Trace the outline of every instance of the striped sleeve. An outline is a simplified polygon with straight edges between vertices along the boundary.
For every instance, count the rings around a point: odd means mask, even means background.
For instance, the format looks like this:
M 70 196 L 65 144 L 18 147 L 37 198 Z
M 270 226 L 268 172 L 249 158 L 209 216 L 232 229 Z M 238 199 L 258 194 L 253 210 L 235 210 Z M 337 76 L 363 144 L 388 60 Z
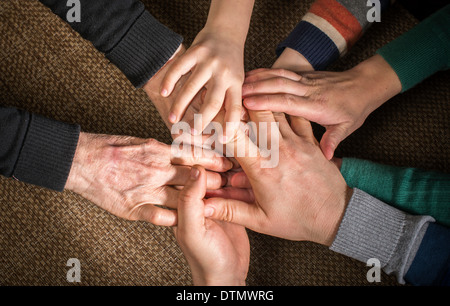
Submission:
M 323 70 L 341 56 L 345 55 L 371 24 L 368 19 L 367 16 L 374 7 L 368 6 L 366 1 L 356 0 L 317 0 L 312 5 L 310 9 L 286 39 L 278 45 L 277 50 L 278 57 L 283 51 L 287 47 L 295 50 L 302 54 L 311 64 L 315 70 Z M 391 0 L 381 0 L 379 8 L 381 12 L 390 5 Z

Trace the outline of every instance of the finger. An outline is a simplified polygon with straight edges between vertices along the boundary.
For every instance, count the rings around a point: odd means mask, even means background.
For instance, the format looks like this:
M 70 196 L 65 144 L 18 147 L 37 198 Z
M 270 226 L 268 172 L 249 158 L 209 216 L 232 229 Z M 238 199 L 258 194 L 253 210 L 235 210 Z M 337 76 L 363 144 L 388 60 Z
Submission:
M 337 125 L 327 128 L 326 132 L 324 133 L 320 142 L 320 146 L 323 153 L 328 160 L 332 159 L 335 151 L 340 142 L 348 136 L 347 129 L 344 125 Z
M 234 139 L 236 132 L 239 127 L 242 108 L 242 85 L 238 87 L 233 87 L 228 90 L 225 100 L 225 109 L 226 111 L 224 120 L 225 124 L 224 137 L 222 142 L 225 143 Z
M 154 206 L 153 204 L 143 204 L 136 208 L 136 216 L 137 216 L 136 220 L 148 222 L 158 226 L 175 226 L 177 223 L 177 212 L 173 210 L 166 209 Z
M 258 68 L 253 70 L 252 70 L 245 73 L 245 75 L 246 77 L 251 76 L 265 71 L 272 70 L 269 68 Z
M 264 219 L 264 212 L 255 204 L 251 204 L 237 200 L 221 198 L 211 198 L 206 200 L 205 201 L 205 216 L 218 220 L 239 224 L 253 230 L 258 231 Z
M 301 83 L 302 82 L 292 80 L 287 78 L 280 77 L 276 77 L 258 81 L 245 83 L 242 88 L 242 96 L 246 97 L 254 95 L 271 94 L 275 94 L 279 93 L 284 94 L 290 94 L 300 96 L 305 96 L 309 90 L 309 86 Z
M 233 175 L 230 180 L 231 186 L 239 188 L 252 188 L 250 181 L 245 173 L 246 172 L 241 171 L 243 172 L 238 172 Z
M 244 99 L 244 104 L 247 109 L 256 111 L 269 110 L 273 112 L 282 112 L 292 116 L 299 116 L 307 119 L 312 121 L 320 117 L 320 110 L 317 108 L 315 103 L 311 103 L 307 98 L 299 96 L 288 94 L 275 94 L 271 95 L 260 95 L 248 97 Z
M 282 137 L 289 138 L 295 136 L 295 134 L 292 129 L 288 122 L 284 113 L 274 113 L 274 118 L 277 123 L 278 121 L 279 130 Z
M 295 116 L 290 116 L 290 124 L 292 129 L 296 135 L 305 139 L 313 143 L 316 143 L 316 141 L 310 121 L 307 120 L 301 117 Z
M 207 69 L 195 69 L 192 74 L 181 89 L 177 97 L 171 107 L 169 118 L 170 122 L 175 123 L 179 121 L 183 116 L 187 108 L 190 103 L 199 92 L 205 85 L 211 77 L 211 71 Z
M 191 171 L 191 167 L 187 166 L 172 166 L 166 171 L 165 184 L 173 186 L 183 186 L 189 178 Z M 220 188 L 222 185 L 222 178 L 220 174 L 216 172 L 206 171 L 207 181 L 207 189 L 211 189 L 211 190 Z
M 176 84 L 182 76 L 186 74 L 195 66 L 197 62 L 196 55 L 193 53 L 185 53 L 172 63 L 165 75 L 161 83 L 160 92 L 163 97 L 168 97 L 172 93 L 174 89 Z
M 230 170 L 234 166 L 232 162 L 225 157 L 220 155 L 216 152 L 202 148 L 190 146 L 182 149 L 176 146 L 172 146 L 171 155 L 171 163 L 175 165 L 179 165 L 192 166 L 196 164 L 200 165 L 209 170 L 219 172 L 224 172 Z
M 257 144 L 260 148 L 264 145 L 270 144 L 272 140 L 272 131 L 279 134 L 277 126 L 273 125 L 277 123 L 274 117 L 274 113 L 270 111 L 249 111 L 249 116 L 254 128 L 252 131 L 256 128 L 256 135 L 252 136 L 256 138 Z M 261 144 L 260 142 L 265 139 L 265 143 Z
M 232 199 L 245 202 L 248 203 L 253 203 L 255 200 L 254 194 L 252 189 L 244 188 L 229 187 L 225 187 L 220 189 L 214 190 L 208 190 L 206 193 L 206 197 L 211 198 L 219 198 Z
M 240 127 L 236 132 L 234 139 L 226 144 L 225 148 L 227 156 L 232 156 L 244 170 L 247 169 L 257 169 L 261 158 L 259 150 L 257 146 L 246 134 L 244 127 Z
M 204 204 L 203 199 L 206 193 L 206 173 L 204 168 L 200 166 L 193 166 L 190 176 L 180 194 L 178 201 L 178 230 L 183 230 L 184 233 L 197 233 L 204 229 Z
M 194 120 L 194 122 L 191 122 L 190 126 L 195 128 L 194 135 L 199 134 L 203 131 L 208 124 L 215 118 L 221 109 L 224 103 L 226 92 L 226 87 L 221 84 L 215 83 L 206 91 L 204 102 L 201 107 L 199 111 L 201 120 Z
M 246 74 L 246 77 L 244 83 L 251 83 L 267 79 L 275 78 L 280 77 L 289 79 L 295 81 L 299 81 L 303 79 L 302 75 L 295 73 L 295 72 L 283 69 L 263 69 L 259 70 L 259 69 L 252 72 Z

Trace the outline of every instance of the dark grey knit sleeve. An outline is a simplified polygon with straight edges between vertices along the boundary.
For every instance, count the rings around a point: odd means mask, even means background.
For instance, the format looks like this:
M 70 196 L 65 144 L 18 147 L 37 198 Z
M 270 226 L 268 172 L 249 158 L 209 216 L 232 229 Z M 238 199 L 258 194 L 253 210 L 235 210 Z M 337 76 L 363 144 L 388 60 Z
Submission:
M 410 215 L 391 206 L 382 202 L 361 190 L 354 188 L 354 193 L 347 207 L 336 236 L 330 248 L 331 250 L 361 261 L 365 263 L 372 258 L 378 259 L 384 272 L 396 275 L 397 279 L 401 284 L 405 283 L 404 278 L 413 260 L 422 240 L 428 226 L 429 222 L 434 222 L 433 218 L 429 216 L 416 216 Z
M 114 64 L 120 69 L 135 87 L 141 87 L 166 63 L 175 52 L 183 41 L 182 37 L 162 24 L 151 15 L 139 0 L 79 0 L 80 19 L 74 21 L 69 17 L 76 4 L 68 6 L 68 0 L 39 0 L 47 6 L 57 15 L 67 23 L 84 38 L 88 40 Z
M 77 147 L 80 130 L 80 126 L 60 122 L 13 108 L 0 107 L 0 159 L 0 175 L 7 177 L 12 177 L 23 182 L 58 191 L 63 191 L 70 171 L 74 155 Z

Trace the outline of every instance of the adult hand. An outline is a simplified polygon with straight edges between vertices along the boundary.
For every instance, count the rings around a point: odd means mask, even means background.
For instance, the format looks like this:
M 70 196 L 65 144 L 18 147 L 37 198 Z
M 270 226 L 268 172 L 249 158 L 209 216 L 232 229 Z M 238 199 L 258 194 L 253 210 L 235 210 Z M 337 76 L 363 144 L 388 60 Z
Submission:
M 311 72 L 299 74 L 290 71 L 279 69 L 259 69 L 248 73 L 243 87 L 244 105 L 250 110 L 270 110 L 276 112 L 282 112 L 294 116 L 299 116 L 322 125 L 327 129 L 321 140 L 320 146 L 324 154 L 328 159 L 332 158 L 339 143 L 361 126 L 370 113 L 401 91 L 401 84 L 395 72 L 381 56 L 376 55 L 351 69 L 343 72 Z
M 71 170 L 66 185 L 66 189 L 76 192 L 100 207 L 117 216 L 125 219 L 147 221 L 157 225 L 172 226 L 176 224 L 177 216 L 175 211 L 154 206 L 161 205 L 176 209 L 179 193 L 179 186 L 183 186 L 190 173 L 191 166 L 195 164 L 201 164 L 210 170 L 220 172 L 227 171 L 233 166 L 231 162 L 224 158 L 210 153 L 208 157 L 196 157 L 192 154 L 177 156 L 172 155 L 172 147 L 152 139 L 144 139 L 122 136 L 112 136 L 81 133 Z M 217 189 L 223 184 L 220 174 L 207 171 L 207 189 Z
M 311 241 L 330 246 L 334 239 L 347 203 L 351 196 L 351 190 L 335 165 L 324 157 L 314 137 L 310 123 L 304 119 L 296 117 L 291 117 L 291 127 L 282 113 L 274 114 L 266 111 L 260 112 L 250 111 L 250 118 L 255 122 L 279 122 L 279 164 L 272 168 L 264 168 L 260 165 L 266 160 L 260 155 L 252 157 L 247 153 L 250 148 L 248 138 L 240 133 L 236 141 L 236 147 L 247 146 L 245 157 L 236 157 L 245 173 L 254 193 L 255 201 L 250 203 L 232 199 L 214 198 L 207 199 L 205 209 L 206 215 L 215 219 L 237 223 L 257 232 L 292 240 L 304 240 Z M 241 184 L 245 185 L 243 181 L 236 180 Z
M 207 219 L 204 214 L 204 199 L 207 187 L 207 174 L 202 166 L 193 166 L 189 178 L 180 194 L 178 202 L 178 225 L 174 229 L 175 236 L 190 266 L 194 285 L 245 285 L 245 280 L 248 272 L 250 252 L 250 247 L 248 237 L 245 228 L 235 224 Z
M 180 121 L 191 102 L 205 86 L 207 90 L 205 100 L 199 111 L 202 116 L 202 122 L 188 122 L 196 133 L 201 133 L 205 128 L 217 115 L 221 109 L 225 108 L 225 122 L 239 123 L 242 109 L 242 86 L 244 79 L 243 46 L 239 43 L 235 42 L 232 36 L 223 31 L 218 31 L 205 27 L 196 37 L 191 47 L 173 63 L 167 72 L 162 82 L 161 96 L 167 97 L 171 95 L 175 86 L 182 76 L 188 73 L 191 74 L 180 90 L 176 95 L 175 102 L 171 105 L 169 120 L 172 124 Z

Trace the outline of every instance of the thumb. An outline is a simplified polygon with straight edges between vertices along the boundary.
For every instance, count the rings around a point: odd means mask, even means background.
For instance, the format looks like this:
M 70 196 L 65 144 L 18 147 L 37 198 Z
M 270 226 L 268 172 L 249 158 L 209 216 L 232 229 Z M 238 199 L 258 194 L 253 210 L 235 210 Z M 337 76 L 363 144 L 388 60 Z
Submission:
M 190 175 L 183 189 L 180 193 L 178 200 L 178 230 L 182 230 L 188 233 L 204 228 L 204 204 L 203 200 L 206 193 L 206 173 L 203 167 L 197 165 L 192 167 Z
M 257 204 L 251 204 L 237 200 L 220 198 L 210 198 L 205 201 L 205 216 L 214 219 L 233 223 L 241 225 L 255 231 L 261 230 L 261 225 L 265 215 Z
M 347 137 L 347 128 L 342 125 L 337 125 L 335 126 L 329 127 L 323 135 L 320 144 L 321 149 L 327 159 L 330 160 L 333 158 L 335 150 L 342 140 Z

